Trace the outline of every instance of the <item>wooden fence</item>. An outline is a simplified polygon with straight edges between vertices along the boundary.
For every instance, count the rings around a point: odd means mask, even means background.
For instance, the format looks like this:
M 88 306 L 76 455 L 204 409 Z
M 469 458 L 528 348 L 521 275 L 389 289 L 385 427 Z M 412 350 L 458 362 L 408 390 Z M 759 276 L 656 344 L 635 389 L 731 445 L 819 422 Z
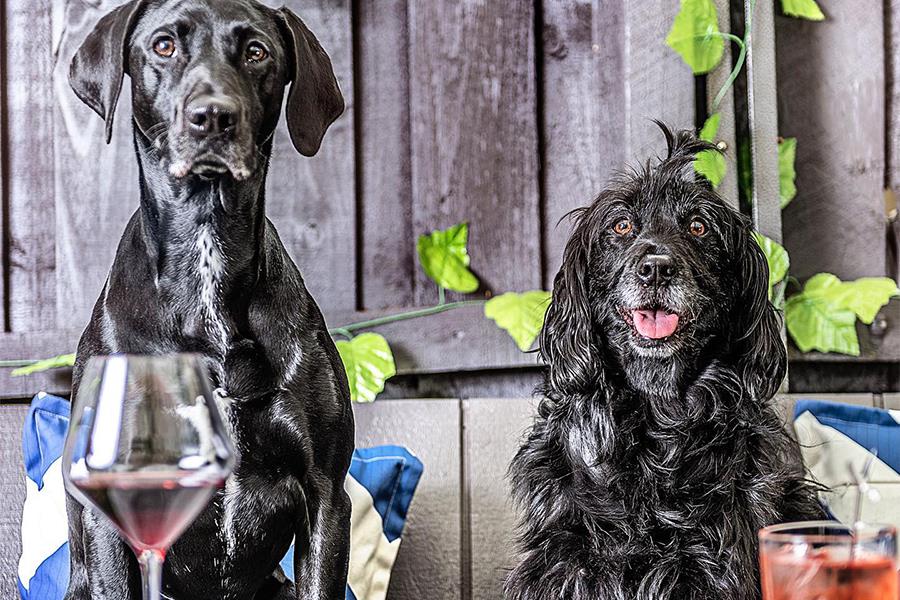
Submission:
M 326 135 L 320 154 L 310 160 L 294 153 L 284 127 L 278 132 L 268 188 L 268 212 L 332 325 L 436 301 L 436 290 L 419 268 L 414 249 L 416 235 L 466 220 L 471 223 L 469 250 L 483 286 L 475 295 L 550 286 L 569 228 L 556 222 L 571 208 L 590 202 L 616 168 L 663 152 L 663 142 L 651 118 L 690 128 L 703 119 L 705 87 L 663 42 L 678 8 L 678 1 L 474 0 L 285 0 L 285 4 L 302 16 L 330 54 L 349 108 Z M 0 0 L 0 220 L 3 224 L 0 245 L 0 358 L 37 358 L 72 351 L 105 278 L 125 222 L 138 205 L 137 171 L 131 143 L 130 99 L 125 86 L 111 145 L 104 145 L 102 122 L 75 98 L 65 79 L 71 56 L 98 18 L 123 0 Z M 899 67 L 891 47 L 899 9 L 891 2 L 850 3 L 820 0 L 829 20 L 813 24 L 771 15 L 771 1 L 759 3 L 768 12 L 755 31 L 758 128 L 798 138 L 799 195 L 784 213 L 784 237 L 793 259 L 792 274 L 801 278 L 825 269 L 844 277 L 884 274 L 888 270 L 882 188 L 900 183 L 895 102 Z M 472 308 L 384 328 L 403 374 L 480 372 L 535 367 L 536 357 L 518 352 L 511 340 Z M 864 384 L 882 392 L 900 385 L 891 362 L 900 357 L 900 345 L 890 334 L 865 345 L 869 367 L 880 378 Z M 0 397 L 23 399 L 39 388 L 64 392 L 67 382 L 64 372 L 14 381 L 0 371 Z M 813 384 L 821 357 L 804 357 L 796 372 L 801 388 Z M 760 136 L 767 148 L 753 154 L 760 170 L 773 164 L 774 139 Z M 728 171 L 735 174 L 733 124 L 724 124 L 722 136 L 731 139 Z M 776 209 L 762 225 L 779 238 L 781 216 Z M 720 0 L 723 30 L 728 28 L 728 3 Z M 832 383 L 834 388 L 863 386 L 845 379 Z M 708 77 L 711 89 L 722 78 L 719 74 Z M 734 198 L 734 180 L 722 188 Z

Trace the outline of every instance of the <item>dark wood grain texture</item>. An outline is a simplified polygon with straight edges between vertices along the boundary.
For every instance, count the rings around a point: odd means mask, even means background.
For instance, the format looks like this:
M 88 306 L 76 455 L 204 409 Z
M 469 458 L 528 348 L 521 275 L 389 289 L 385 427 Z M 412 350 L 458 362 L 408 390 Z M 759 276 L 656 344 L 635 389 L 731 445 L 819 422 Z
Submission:
M 663 41 L 678 9 L 677 3 L 658 1 L 636 3 L 566 0 L 543 3 L 541 57 L 543 69 L 544 211 L 545 280 L 550 283 L 558 268 L 571 226 L 568 220 L 556 225 L 564 215 L 574 208 L 589 204 L 608 183 L 612 175 L 629 164 L 638 165 L 665 152 L 665 141 L 652 119 L 659 119 L 675 128 L 694 128 L 694 80 L 690 70 Z
M 883 33 L 883 6 L 881 2 L 854 3 L 823 1 L 821 5 L 828 18 L 820 23 L 778 16 L 776 22 L 779 128 L 780 135 L 797 137 L 797 196 L 784 212 L 784 239 L 791 256 L 791 273 L 802 280 L 817 272 L 829 271 L 844 279 L 885 275 L 885 243 L 882 192 L 884 180 L 885 91 Z
M 542 101 L 544 191 L 543 238 L 545 257 L 545 280 L 550 286 L 561 263 L 563 251 L 571 230 L 571 220 L 559 221 L 572 209 L 589 204 L 607 184 L 616 169 L 621 168 L 627 158 L 623 137 L 627 111 L 624 78 L 627 49 L 625 45 L 626 9 L 622 2 L 565 0 L 542 3 L 541 61 L 543 78 Z
M 715 106 L 715 98 L 726 83 L 732 68 L 732 49 L 736 54 L 739 49 L 726 39 L 722 60 L 718 67 L 707 76 L 707 104 L 710 115 L 717 112 L 721 115 L 718 133 L 715 139 L 716 143 L 723 142 L 725 146 L 724 154 L 727 167 L 725 177 L 716 190 L 731 207 L 737 209 L 739 204 L 738 191 L 737 151 L 734 92 L 733 87 L 723 96 L 719 105 Z M 718 25 L 721 32 L 730 32 L 730 0 L 715 0 L 718 17 Z
M 267 213 L 278 229 L 283 242 L 300 269 L 310 291 L 325 311 L 352 310 L 356 309 L 356 208 L 355 189 L 353 56 L 350 0 L 266 0 L 266 4 L 277 7 L 284 5 L 300 16 L 317 37 L 330 58 L 345 100 L 346 110 L 327 132 L 318 155 L 311 158 L 301 157 L 293 148 L 283 118 L 275 135 L 274 149 L 267 184 Z
M 110 269 L 118 242 L 128 220 L 139 204 L 138 169 L 133 150 L 130 84 L 126 77 L 118 106 L 112 140 L 108 146 L 105 141 L 103 121 L 76 97 L 68 82 L 69 67 L 74 54 L 102 16 L 125 1 L 121 0 L 103 0 L 97 3 L 70 2 L 54 4 L 54 16 L 64 24 L 58 44 L 52 80 L 54 105 L 55 134 L 51 144 L 54 154 L 55 168 L 51 175 L 55 180 L 54 194 L 56 215 L 55 237 L 58 259 L 55 284 L 57 319 L 56 325 L 44 325 L 44 329 L 79 329 L 85 326 Z M 47 237 L 52 239 L 53 228 Z
M 453 0 L 445 2 L 414 2 L 410 4 L 410 103 L 412 155 L 413 227 L 415 235 L 463 221 L 470 221 L 469 250 L 473 258 L 472 266 L 486 288 L 500 292 L 533 289 L 541 286 L 540 226 L 539 222 L 533 8 L 529 2 L 481 2 L 474 0 Z M 436 299 L 436 287 L 422 274 L 417 272 L 415 300 L 426 305 Z
M 8 129 L 5 149 L 9 178 L 6 182 L 8 198 L 8 238 L 5 243 L 9 266 L 9 322 L 13 331 L 30 331 L 57 327 L 55 215 L 54 156 L 54 99 L 52 91 L 53 49 L 51 34 L 51 0 L 34 0 L 26 2 L 6 2 L 6 30 L 2 40 L 6 61 L 6 70 L 0 84 L 6 87 Z
M 357 146 L 361 179 L 359 202 L 361 214 L 359 241 L 361 245 L 362 275 L 361 308 L 375 309 L 393 306 L 409 306 L 413 304 L 413 283 L 418 266 L 415 256 L 415 238 L 412 227 L 413 202 L 411 185 L 409 99 L 409 55 L 408 0 L 388 0 L 377 2 L 359 0 L 356 4 L 358 63 L 356 70 L 359 87 L 356 91 L 359 117 Z

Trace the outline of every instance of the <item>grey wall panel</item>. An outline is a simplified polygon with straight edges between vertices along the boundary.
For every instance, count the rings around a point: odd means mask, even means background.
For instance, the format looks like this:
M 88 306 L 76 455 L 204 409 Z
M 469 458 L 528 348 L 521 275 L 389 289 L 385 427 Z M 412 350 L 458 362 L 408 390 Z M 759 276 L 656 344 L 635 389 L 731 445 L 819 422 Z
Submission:
M 464 221 L 470 221 L 469 251 L 473 259 L 472 266 L 485 288 L 498 292 L 527 290 L 541 287 L 541 265 L 534 45 L 534 7 L 528 2 L 486 2 L 475 0 L 458 0 L 446 2 L 411 2 L 410 7 L 410 107 L 412 155 L 413 229 L 418 234 Z M 426 304 L 437 300 L 436 286 L 419 270 L 416 281 L 415 301 Z
M 17 569 L 19 556 L 21 552 L 21 529 L 22 506 L 25 497 L 24 472 L 21 435 L 24 421 L 28 409 L 26 405 L 0 406 L 0 497 L 2 501 L 0 505 L 0 598 L 18 598 L 17 583 Z
M 516 513 L 511 502 L 506 474 L 507 469 L 533 419 L 535 402 L 529 399 L 500 398 L 496 399 L 474 399 L 463 401 L 464 423 L 466 489 L 469 511 L 468 534 L 471 569 L 471 599 L 476 600 L 490 600 L 502 598 L 502 583 L 509 568 L 514 566 L 513 539 L 516 522 Z
M 776 24 L 779 128 L 780 135 L 797 137 L 797 198 L 784 210 L 784 239 L 791 256 L 791 273 L 802 280 L 817 272 L 829 271 L 844 279 L 885 275 L 885 223 L 883 207 L 885 132 L 885 79 L 883 2 L 844 2 L 833 0 L 820 2 L 827 19 L 820 23 L 778 16 Z
M 461 486 L 460 443 L 460 406 L 457 400 L 399 400 L 381 401 L 368 405 L 355 405 L 357 446 L 395 444 L 406 446 L 424 462 L 424 472 L 411 506 L 389 590 L 390 600 L 417 600 L 428 598 L 452 600 L 460 597 Z

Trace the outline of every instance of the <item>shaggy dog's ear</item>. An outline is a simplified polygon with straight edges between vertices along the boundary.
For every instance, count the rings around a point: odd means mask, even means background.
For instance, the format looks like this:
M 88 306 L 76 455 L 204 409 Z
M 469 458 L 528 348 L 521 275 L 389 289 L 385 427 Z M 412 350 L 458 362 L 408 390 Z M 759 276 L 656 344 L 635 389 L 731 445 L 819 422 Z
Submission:
M 578 223 L 565 249 L 562 265 L 554 280 L 552 299 L 541 334 L 540 351 L 544 360 L 549 366 L 549 384 L 553 390 L 566 395 L 582 392 L 601 383 L 601 364 L 596 350 L 588 292 L 588 269 L 592 237 L 587 220 L 583 211 L 578 217 Z
M 758 400 L 768 400 L 777 392 L 785 376 L 787 360 L 785 343 L 781 335 L 781 320 L 778 312 L 768 298 L 768 267 L 764 254 L 753 238 L 749 224 L 745 218 L 732 229 L 736 232 L 735 249 L 737 255 L 738 297 L 734 307 L 733 322 L 737 324 L 734 341 L 738 371 L 745 387 Z

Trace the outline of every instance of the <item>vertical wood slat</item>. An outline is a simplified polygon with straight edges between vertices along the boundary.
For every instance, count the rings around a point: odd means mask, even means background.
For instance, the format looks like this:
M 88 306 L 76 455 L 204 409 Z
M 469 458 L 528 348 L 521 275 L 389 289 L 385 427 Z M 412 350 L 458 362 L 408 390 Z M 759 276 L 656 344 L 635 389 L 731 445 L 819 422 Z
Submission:
M 419 600 L 423 598 L 436 598 L 451 600 L 460 599 L 460 528 L 461 520 L 460 409 L 459 400 L 417 400 L 380 401 L 369 405 L 354 405 L 357 447 L 363 447 L 386 444 L 398 444 L 406 447 L 423 461 L 424 471 L 410 508 L 388 594 L 392 600 Z
M 7 108 L 6 157 L 9 179 L 5 182 L 8 204 L 6 250 L 9 254 L 9 322 L 13 332 L 56 328 L 56 247 L 54 237 L 54 201 L 53 150 L 54 138 L 52 76 L 53 62 L 51 36 L 50 0 L 33 0 L 28 2 L 6 2 L 6 30 L 2 41 L 6 58 L 6 71 L 0 85 L 6 86 Z
M 850 3 L 837 1 L 822 1 L 821 6 L 827 17 L 825 21 L 813 22 L 784 17 L 776 18 L 777 33 L 780 134 L 797 137 L 797 196 L 784 212 L 786 245 L 791 255 L 791 273 L 801 279 L 826 269 L 844 279 L 885 275 L 885 245 L 883 208 L 885 101 L 883 4 L 879 2 Z M 771 3 L 760 2 L 756 10 L 771 10 Z M 761 31 L 754 39 L 757 49 L 766 32 Z
M 541 3 L 543 31 L 538 33 L 541 37 L 543 86 L 542 93 L 544 154 L 543 158 L 545 206 L 543 224 L 546 286 L 550 286 L 559 267 L 571 227 L 569 222 L 560 220 L 572 209 L 589 204 L 605 186 L 613 173 L 627 158 L 622 136 L 626 115 L 625 87 L 622 82 L 626 59 L 625 36 L 625 10 L 622 2 L 565 0 Z
M 474 0 L 456 0 L 444 2 L 410 2 L 410 103 L 412 158 L 413 226 L 416 233 L 442 228 L 464 220 L 470 221 L 469 248 L 473 267 L 484 287 L 498 292 L 538 288 L 541 284 L 541 266 L 538 185 L 533 10 L 531 3 L 481 2 Z M 431 303 L 437 299 L 435 285 L 417 271 L 415 298 L 418 303 Z
M 555 275 L 570 228 L 568 223 L 555 224 L 572 208 L 589 204 L 606 185 L 611 175 L 628 164 L 638 164 L 664 153 L 664 139 L 651 119 L 659 119 L 675 128 L 693 128 L 694 110 L 694 80 L 690 70 L 664 40 L 678 10 L 678 3 L 660 0 L 638 3 L 626 3 L 603 0 L 583 1 L 543 2 L 543 77 L 545 200 L 543 235 L 546 257 L 545 278 L 549 285 Z
M 714 99 L 729 77 L 732 66 L 732 43 L 726 40 L 721 64 L 707 76 L 707 94 L 709 113 L 717 112 L 721 114 L 720 123 L 716 141 L 724 142 L 726 146 L 724 154 L 727 167 L 725 176 L 716 191 L 733 209 L 739 209 L 738 183 L 738 149 L 736 139 L 735 104 L 733 87 L 727 91 L 718 107 L 714 107 Z M 718 17 L 719 30 L 727 34 L 731 28 L 730 16 L 731 12 L 730 5 L 731 0 L 715 0 Z
M 626 97 L 629 103 L 626 124 L 627 159 L 632 164 L 640 164 L 649 158 L 665 154 L 665 140 L 652 119 L 658 119 L 677 129 L 693 129 L 695 117 L 695 86 L 692 71 L 673 50 L 666 45 L 665 40 L 681 4 L 670 0 L 647 0 L 640 2 L 627 2 L 627 34 L 628 67 L 625 73 Z M 605 18 L 603 12 L 597 17 Z
M 893 49 L 900 46 L 900 0 L 889 0 L 884 2 L 885 35 L 886 65 L 886 122 L 887 126 L 886 137 L 886 186 L 892 189 L 896 197 L 900 197 L 900 52 Z
M 7 166 L 6 148 L 8 144 L 6 133 L 8 117 L 7 98 L 7 86 L 5 74 L 5 65 L 7 54 L 6 44 L 2 41 L 7 39 L 7 31 L 8 25 L 6 15 L 8 11 L 5 2 L 0 1 L 0 324 L 3 331 L 7 331 L 7 287 L 8 277 L 7 258 L 8 250 L 7 227 L 7 211 L 9 200 L 6 181 L 9 176 Z
M 759 2 L 754 6 L 754 0 L 745 0 L 746 19 L 751 31 L 746 61 L 748 88 L 748 106 L 751 137 L 751 149 L 753 180 L 753 218 L 757 231 L 778 242 L 782 241 L 777 139 L 778 133 L 778 110 L 776 91 L 774 5 L 770 2 Z
M 283 117 L 275 136 L 273 155 L 267 183 L 267 213 L 278 229 L 281 238 L 302 273 L 308 287 L 326 314 L 356 308 L 356 221 L 354 127 L 354 105 L 351 0 L 264 0 L 267 5 L 288 7 L 301 17 L 318 39 L 330 57 L 346 103 L 346 110 L 327 132 L 317 155 L 311 158 L 302 157 L 294 150 Z
M 106 145 L 103 121 L 76 97 L 67 80 L 72 57 L 100 18 L 126 0 L 104 0 L 95 6 L 82 2 L 53 2 L 53 20 L 65 23 L 60 40 L 54 40 L 53 48 L 57 48 L 53 77 L 55 136 L 53 140 L 55 193 L 57 258 L 56 301 L 59 329 L 79 329 L 85 326 L 111 266 L 117 244 L 126 223 L 139 204 L 138 170 L 132 144 L 130 80 L 126 77 L 116 113 L 112 142 Z
M 384 0 L 376 3 L 366 0 L 356 0 L 358 64 L 356 70 L 359 89 L 355 90 L 359 105 L 357 130 L 358 162 L 361 179 L 359 203 L 362 217 L 359 236 L 362 246 L 362 308 L 371 309 L 413 305 L 413 282 L 418 265 L 414 255 L 415 235 L 425 232 L 413 232 L 410 168 L 409 75 L 409 55 L 408 0 Z

